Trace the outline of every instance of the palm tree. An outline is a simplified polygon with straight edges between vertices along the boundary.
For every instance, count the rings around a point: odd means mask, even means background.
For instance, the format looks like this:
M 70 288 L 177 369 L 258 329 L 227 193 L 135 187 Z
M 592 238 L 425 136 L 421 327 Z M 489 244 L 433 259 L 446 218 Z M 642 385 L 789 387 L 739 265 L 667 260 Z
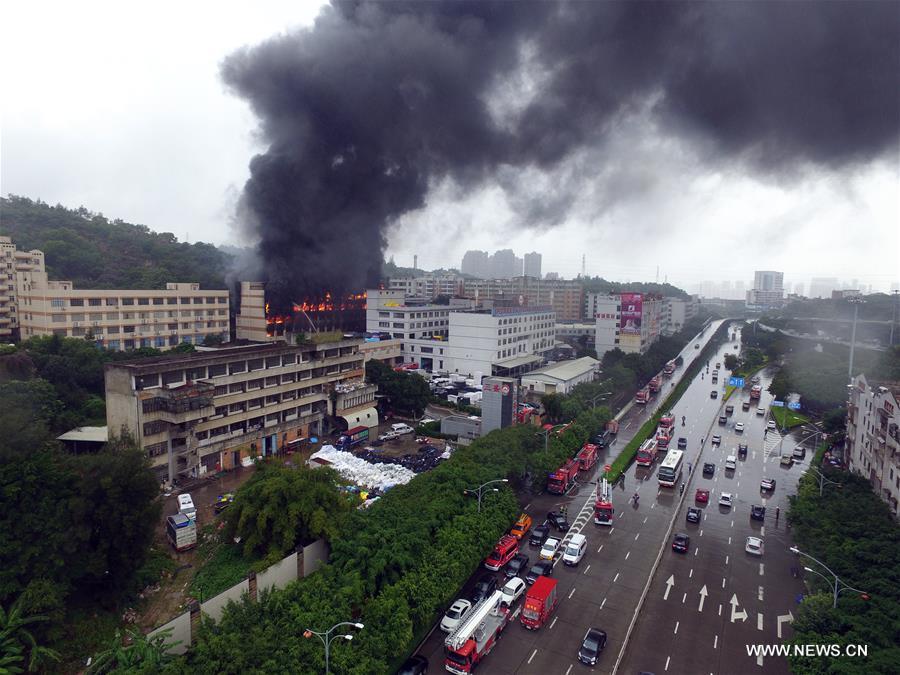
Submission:
M 117 630 L 113 640 L 108 648 L 94 657 L 87 670 L 88 675 L 103 675 L 122 669 L 139 668 L 148 672 L 158 671 L 165 664 L 175 658 L 169 651 L 181 642 L 167 643 L 167 638 L 171 637 L 172 629 L 168 629 L 158 632 L 152 637 L 143 634 L 138 630 L 131 630 L 125 629 L 125 634 L 129 640 L 130 644 L 124 646 L 122 633 Z
M 22 608 L 21 596 L 6 611 L 0 604 L 0 675 L 19 673 L 25 672 L 22 666 L 27 663 L 27 672 L 33 672 L 43 663 L 48 660 L 59 661 L 60 657 L 56 651 L 37 644 L 35 638 L 27 627 L 31 624 L 49 620 L 49 617 L 41 615 L 26 616 Z

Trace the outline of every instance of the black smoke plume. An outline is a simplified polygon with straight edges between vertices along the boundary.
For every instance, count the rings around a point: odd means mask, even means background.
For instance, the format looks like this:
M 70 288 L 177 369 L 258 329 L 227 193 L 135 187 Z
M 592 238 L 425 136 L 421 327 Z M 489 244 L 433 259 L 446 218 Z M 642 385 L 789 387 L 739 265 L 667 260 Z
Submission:
M 323 10 L 313 26 L 232 54 L 221 68 L 225 82 L 253 107 L 269 149 L 252 159 L 238 214 L 256 238 L 270 292 L 286 300 L 353 291 L 378 282 L 387 225 L 406 212 L 425 206 L 430 187 L 447 178 L 465 190 L 507 176 L 502 186 L 528 194 L 527 184 L 509 188 L 509 171 L 553 168 L 577 151 L 597 145 L 615 129 L 614 120 L 649 106 L 654 121 L 666 133 L 688 140 L 708 157 L 739 163 L 761 174 L 775 174 L 810 167 L 836 171 L 898 150 L 897 66 L 900 61 L 900 2 L 479 2 L 334 2 Z M 556 222 L 565 214 L 566 199 L 532 211 Z

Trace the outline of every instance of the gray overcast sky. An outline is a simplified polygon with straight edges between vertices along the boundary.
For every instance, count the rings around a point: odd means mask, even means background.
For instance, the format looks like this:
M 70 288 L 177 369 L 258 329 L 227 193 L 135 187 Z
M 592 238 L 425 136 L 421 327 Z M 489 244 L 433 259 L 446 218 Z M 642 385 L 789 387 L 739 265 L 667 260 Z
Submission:
M 271 2 L 206 4 L 162 2 L 136 9 L 130 2 L 29 2 L 7 4 L 2 27 L 2 192 L 87 208 L 198 242 L 248 244 L 228 225 L 252 156 L 262 150 L 257 121 L 246 102 L 226 90 L 218 69 L 224 58 L 243 45 L 255 45 L 276 34 L 312 25 L 321 2 Z M 538 200 L 563 180 L 578 186 L 565 221 L 553 227 L 520 227 L 522 189 L 510 191 L 493 184 L 460 190 L 447 179 L 431 186 L 425 208 L 405 214 L 389 229 L 387 255 L 408 266 L 416 253 L 423 268 L 457 266 L 467 248 L 537 250 L 544 254 L 544 270 L 576 276 L 585 253 L 587 272 L 618 280 L 651 280 L 657 272 L 686 287 L 705 279 L 751 279 L 754 268 L 784 270 L 789 281 L 808 281 L 810 276 L 833 276 L 885 288 L 900 277 L 900 162 L 896 148 L 879 160 L 844 169 L 813 167 L 786 177 L 762 178 L 733 164 L 714 162 L 684 139 L 675 139 L 639 112 L 616 120 L 600 145 L 575 154 L 551 170 L 517 171 L 507 179 L 531 184 Z M 500 95 L 491 105 L 516 105 L 516 94 Z M 597 160 L 617 156 L 615 164 Z

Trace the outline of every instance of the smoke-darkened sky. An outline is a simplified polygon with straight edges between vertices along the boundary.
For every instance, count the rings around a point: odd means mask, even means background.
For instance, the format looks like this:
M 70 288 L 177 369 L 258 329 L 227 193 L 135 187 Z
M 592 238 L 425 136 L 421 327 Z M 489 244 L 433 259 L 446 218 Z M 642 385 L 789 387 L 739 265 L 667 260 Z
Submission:
M 268 275 L 287 292 L 364 286 L 376 276 L 382 250 L 408 266 L 416 253 L 421 267 L 456 266 L 466 248 L 537 250 L 544 254 L 544 269 L 572 276 L 581 270 L 617 279 L 651 278 L 656 270 L 683 285 L 703 279 L 750 278 L 753 269 L 783 269 L 789 278 L 837 275 L 883 285 L 898 277 L 898 177 L 900 2 L 680 3 L 337 2 L 323 7 L 313 25 L 288 5 L 271 7 L 243 30 L 226 18 L 202 26 L 197 15 L 145 54 L 140 42 L 153 28 L 119 10 L 108 27 L 122 39 L 124 67 L 101 57 L 78 73 L 83 86 L 66 85 L 69 121 L 45 101 L 66 44 L 39 42 L 20 56 L 4 102 L 3 191 L 93 208 L 184 237 L 257 244 Z M 79 89 L 94 93 L 89 109 L 80 108 Z M 178 68 L 191 58 L 216 69 Z M 102 108 L 102 126 L 89 112 Z M 224 224 L 235 211 L 238 228 Z

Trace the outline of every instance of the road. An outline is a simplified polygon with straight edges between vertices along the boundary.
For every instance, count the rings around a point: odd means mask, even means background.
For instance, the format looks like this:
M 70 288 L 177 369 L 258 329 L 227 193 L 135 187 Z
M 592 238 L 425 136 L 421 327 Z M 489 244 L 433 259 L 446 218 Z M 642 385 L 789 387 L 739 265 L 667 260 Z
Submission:
M 610 528 L 595 526 L 592 519 L 596 480 L 605 464 L 611 463 L 664 397 L 665 389 L 649 406 L 634 406 L 620 419 L 620 431 L 615 443 L 603 453 L 593 473 L 563 497 L 547 494 L 538 495 L 524 508 L 540 522 L 546 512 L 567 504 L 572 534 L 581 531 L 588 537 L 588 552 L 577 568 L 556 564 L 554 570 L 561 602 L 549 624 L 534 633 L 515 622 L 510 624 L 483 666 L 486 673 L 567 673 L 574 668 L 588 668 L 577 663 L 576 653 L 587 628 L 593 626 L 605 630 L 610 638 L 607 649 L 597 666 L 588 670 L 610 674 L 643 591 L 652 572 L 657 555 L 678 507 L 677 491 L 669 490 L 659 494 L 654 476 L 636 475 L 635 466 L 630 467 L 624 480 L 614 490 L 615 524 Z M 437 628 L 424 641 L 418 652 L 429 659 L 429 673 L 443 673 L 443 633 Z M 673 412 L 679 417 L 702 403 L 703 396 L 709 397 L 709 386 L 698 378 L 688 389 Z M 721 322 L 708 326 L 701 339 L 689 343 L 681 353 L 685 362 L 671 381 L 677 381 L 678 376 L 699 353 L 694 343 L 706 344 Z M 474 582 L 487 571 L 479 569 L 462 590 L 460 597 L 467 596 Z M 629 500 L 636 488 L 642 496 L 638 506 L 632 505 Z M 523 549 L 535 562 L 538 551 L 525 545 Z M 517 617 L 522 605 L 520 601 L 514 609 Z M 714 411 L 707 405 L 710 420 Z M 723 345 L 719 359 L 727 352 Z
M 728 400 L 736 409 L 723 428 L 717 420 L 724 403 L 709 398 L 710 386 L 705 382 L 698 400 L 693 391 L 687 399 L 693 422 L 687 426 L 690 451 L 694 468 L 708 462 L 716 464 L 715 475 L 706 477 L 696 470 L 687 478 L 685 494 L 674 522 L 674 530 L 690 535 L 691 545 L 687 555 L 673 552 L 667 539 L 659 567 L 654 575 L 620 667 L 622 672 L 687 673 L 789 673 L 786 658 L 748 656 L 746 645 L 775 643 L 790 636 L 790 623 L 797 606 L 796 598 L 803 590 L 801 581 L 791 576 L 791 567 L 797 565 L 795 556 L 789 552 L 789 534 L 785 529 L 789 494 L 794 494 L 799 476 L 813 456 L 811 443 L 804 461 L 789 468 L 779 465 L 780 432 L 766 429 L 767 416 L 757 416 L 757 406 L 768 408 L 772 397 L 766 391 L 772 373 L 762 373 L 762 403 L 752 402 L 750 411 L 743 413 L 741 403 L 749 399 L 748 392 L 739 390 Z M 759 558 L 744 551 L 747 536 L 762 537 L 766 549 Z M 735 472 L 724 469 L 726 455 L 737 455 L 737 445 L 748 443 L 748 455 L 738 460 Z M 687 507 L 697 506 L 704 512 L 699 524 L 686 523 Z M 750 509 L 753 504 L 766 506 L 764 523 L 750 519 Z M 760 480 L 765 477 L 777 479 L 775 492 L 768 494 L 760 491 Z M 711 491 L 708 505 L 694 502 L 697 487 Z M 735 500 L 732 508 L 717 505 L 721 493 L 730 492 Z M 784 438 L 784 453 L 790 453 L 801 438 Z M 721 447 L 710 445 L 710 434 L 721 434 Z M 734 430 L 738 420 L 747 426 L 742 434 Z M 700 438 L 707 439 L 701 448 Z

